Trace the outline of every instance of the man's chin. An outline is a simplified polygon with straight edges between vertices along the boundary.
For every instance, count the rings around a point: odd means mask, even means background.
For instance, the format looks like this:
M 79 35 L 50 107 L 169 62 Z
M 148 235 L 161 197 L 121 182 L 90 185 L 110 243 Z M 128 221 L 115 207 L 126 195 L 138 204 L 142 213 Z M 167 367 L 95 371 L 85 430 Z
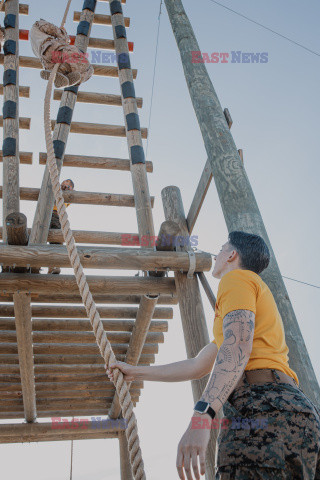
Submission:
M 220 272 L 215 272 L 217 271 L 213 270 L 212 275 L 214 278 L 219 279 L 220 279 Z

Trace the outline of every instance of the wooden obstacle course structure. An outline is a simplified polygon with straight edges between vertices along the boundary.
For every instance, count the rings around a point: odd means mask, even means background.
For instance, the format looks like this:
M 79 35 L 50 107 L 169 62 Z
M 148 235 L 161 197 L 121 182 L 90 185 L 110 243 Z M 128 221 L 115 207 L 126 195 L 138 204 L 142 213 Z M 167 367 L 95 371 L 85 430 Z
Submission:
M 4 144 L 0 157 L 3 163 L 4 183 L 0 190 L 3 201 L 3 227 L 0 231 L 0 263 L 3 269 L 0 279 L 0 419 L 25 419 L 26 423 L 0 424 L 0 443 L 111 438 L 119 438 L 121 480 L 134 479 L 130 463 L 128 444 L 124 428 L 104 427 L 97 429 L 91 427 L 81 430 L 53 429 L 51 423 L 37 423 L 36 418 L 108 415 L 110 419 L 121 419 L 121 407 L 114 386 L 106 376 L 103 362 L 88 320 L 74 275 L 54 275 L 38 273 L 41 267 L 71 267 L 65 246 L 47 245 L 51 241 L 63 242 L 62 231 L 49 229 L 54 199 L 48 170 L 46 166 L 41 188 L 19 187 L 19 163 L 32 164 L 33 152 L 19 152 L 19 128 L 30 129 L 31 119 L 19 117 L 19 97 L 30 98 L 30 86 L 19 86 L 19 67 L 41 69 L 41 62 L 35 57 L 19 56 L 19 42 L 27 39 L 27 32 L 19 29 L 19 14 L 28 15 L 29 7 L 14 0 L 6 0 L 5 14 L 15 15 L 15 24 L 6 28 L 6 39 L 15 43 L 17 49 L 0 54 L 0 64 L 4 65 L 4 80 L 0 90 L 8 107 L 0 120 L 4 133 Z M 124 276 L 88 275 L 87 279 L 109 340 L 118 360 L 134 364 L 149 365 L 155 362 L 155 356 L 173 317 L 172 305 L 179 305 L 188 358 L 194 357 L 209 341 L 199 285 L 200 281 L 213 307 L 215 299 L 204 274 L 212 265 L 211 255 L 184 247 L 163 246 L 160 241 L 154 244 L 155 232 L 152 211 L 154 200 L 149 191 L 147 174 L 153 172 L 153 164 L 145 159 L 142 140 L 147 138 L 148 130 L 140 127 L 139 114 L 144 99 L 135 96 L 134 85 L 138 70 L 132 69 L 129 58 L 134 46 L 128 41 L 126 33 L 131 19 L 122 15 L 116 0 L 99 0 L 117 5 L 116 12 L 95 13 L 97 0 L 85 0 L 82 12 L 74 12 L 74 21 L 88 23 L 88 34 L 77 33 L 73 42 L 84 52 L 90 47 L 114 51 L 118 59 L 124 55 L 127 60 L 117 66 L 94 65 L 94 75 L 119 79 L 120 95 L 82 91 L 75 87 L 54 91 L 54 100 L 60 101 L 59 114 L 52 124 L 58 170 L 63 166 L 131 172 L 134 195 L 93 192 L 65 192 L 64 197 L 68 203 L 136 208 L 137 233 L 77 230 L 73 232 L 76 243 L 91 245 L 78 247 L 84 268 L 143 271 L 143 276 Z M 228 109 L 222 111 L 204 66 L 193 65 L 189 60 L 190 51 L 199 49 L 180 0 L 165 0 L 169 16 L 180 50 L 190 92 L 204 139 L 208 157 L 189 211 L 185 216 L 180 190 L 176 187 L 166 187 L 162 193 L 165 221 L 161 224 L 158 235 L 191 236 L 211 181 L 215 180 L 229 230 L 251 230 L 268 239 L 243 166 L 243 151 L 236 148 L 231 135 L 232 118 Z M 290 360 L 310 398 L 319 392 L 308 356 L 274 258 L 272 268 L 266 279 L 274 294 L 282 314 L 287 316 L 287 330 L 293 329 L 299 344 L 299 356 L 290 333 L 288 343 L 293 352 Z M 92 135 L 127 137 L 129 159 L 79 155 L 75 152 L 65 153 L 70 133 Z M 73 121 L 73 113 L 76 102 L 123 107 L 124 126 Z M 31 229 L 20 210 L 20 199 L 38 202 Z M 113 39 L 90 37 L 93 23 L 112 27 Z M 207 453 L 207 480 L 214 478 L 215 440 L 213 435 Z M 224 162 L 232 161 L 237 168 L 232 170 L 226 190 L 221 189 Z M 130 393 L 134 406 L 139 400 L 144 383 L 135 381 L 130 384 Z M 207 378 L 192 381 L 193 399 L 198 400 L 205 387 Z M 228 147 L 223 159 L 216 146 L 218 132 L 222 132 Z M 205 96 L 193 82 L 195 69 L 199 69 L 206 89 Z M 141 247 L 122 247 L 125 237 L 137 242 Z M 40 152 L 39 165 L 46 165 L 47 153 Z M 209 96 L 211 112 L 200 106 Z M 249 228 L 244 217 L 248 213 L 254 220 Z M 240 190 L 236 181 L 241 176 L 245 191 Z M 250 195 L 249 205 L 244 200 L 248 191 Z M 68 120 L 60 113 L 68 109 Z M 233 211 L 238 211 L 238 218 L 234 219 Z M 145 245 L 141 239 L 149 239 Z

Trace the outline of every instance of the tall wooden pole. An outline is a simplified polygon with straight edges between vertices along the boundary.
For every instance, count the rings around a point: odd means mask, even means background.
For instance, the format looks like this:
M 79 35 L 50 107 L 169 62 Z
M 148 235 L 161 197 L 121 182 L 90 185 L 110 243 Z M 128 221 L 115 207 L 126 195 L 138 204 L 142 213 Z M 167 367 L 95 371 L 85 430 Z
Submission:
M 3 223 L 3 241 L 6 242 L 6 225 L 5 220 L 10 213 L 15 212 L 19 212 L 20 205 L 19 182 L 19 0 L 7 0 L 5 3 L 5 23 L 4 63 L 3 90 L 4 99 L 3 108 Z
M 197 276 L 194 274 L 192 279 L 187 278 L 187 273 L 175 272 L 175 279 L 185 343 L 186 347 L 187 357 L 192 358 L 196 356 L 202 348 L 210 342 Z M 185 238 L 189 235 L 188 229 L 181 196 L 179 188 L 172 186 L 162 189 L 162 198 L 166 221 L 174 221 L 180 228 L 179 234 Z M 207 449 L 206 458 L 206 479 L 211 480 L 215 477 L 215 472 L 216 430 L 212 430 L 211 438 Z M 199 400 L 206 386 L 209 376 L 191 381 L 194 401 L 195 402 Z M 190 416 L 192 413 L 192 409 L 193 405 L 190 405 Z
M 187 83 L 202 135 L 220 200 L 228 231 L 238 230 L 261 235 L 268 245 L 271 253 L 271 261 L 269 267 L 261 276 L 272 291 L 284 324 L 289 352 L 290 367 L 297 372 L 302 390 L 319 406 L 320 390 L 299 326 L 266 231 L 255 197 L 231 133 L 229 129 L 218 98 L 208 74 L 206 67 L 203 63 L 192 63 L 192 51 L 201 51 L 193 30 L 182 4 L 181 0 L 165 0 L 166 5 L 172 27 L 180 53 Z

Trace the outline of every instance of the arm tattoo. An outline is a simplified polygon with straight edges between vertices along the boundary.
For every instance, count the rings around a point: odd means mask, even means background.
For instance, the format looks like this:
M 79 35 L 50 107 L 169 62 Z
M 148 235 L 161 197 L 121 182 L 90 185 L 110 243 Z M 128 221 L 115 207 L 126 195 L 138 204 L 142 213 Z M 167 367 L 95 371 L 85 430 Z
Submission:
M 250 357 L 252 346 L 255 324 L 255 314 L 248 310 L 237 310 L 231 312 L 224 317 L 223 322 L 223 330 L 224 340 L 219 350 L 215 363 L 213 371 L 201 399 L 211 404 L 211 407 L 217 412 L 225 402 L 235 387 L 243 372 Z

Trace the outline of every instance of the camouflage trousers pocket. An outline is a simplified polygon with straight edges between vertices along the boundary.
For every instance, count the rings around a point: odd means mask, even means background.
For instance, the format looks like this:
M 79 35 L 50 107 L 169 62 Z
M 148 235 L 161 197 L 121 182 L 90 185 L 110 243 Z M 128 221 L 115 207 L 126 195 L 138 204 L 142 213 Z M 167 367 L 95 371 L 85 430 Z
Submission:
M 235 468 L 245 466 L 255 468 L 269 468 L 281 470 L 285 469 L 285 456 L 283 443 L 280 441 L 271 442 L 267 444 L 253 439 L 249 436 L 240 439 L 228 442 L 222 442 L 219 446 L 217 461 L 217 467 L 222 469 L 229 466 Z

